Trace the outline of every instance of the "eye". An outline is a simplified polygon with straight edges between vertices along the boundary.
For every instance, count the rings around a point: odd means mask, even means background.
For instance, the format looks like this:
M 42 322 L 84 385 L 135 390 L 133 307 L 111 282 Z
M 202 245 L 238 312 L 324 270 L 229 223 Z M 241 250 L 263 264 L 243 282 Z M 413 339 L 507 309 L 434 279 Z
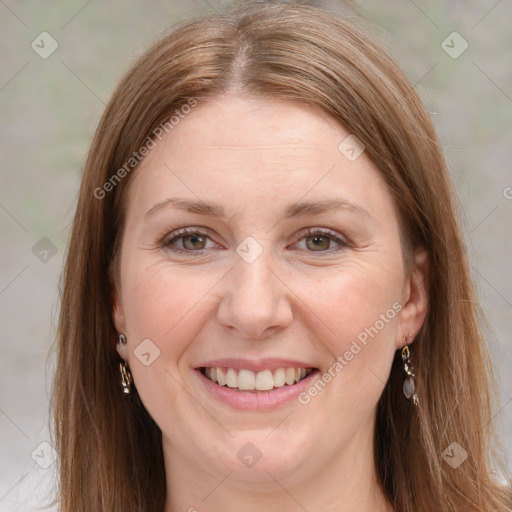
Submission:
M 166 238 L 163 243 L 163 246 L 176 253 L 192 253 L 190 252 L 202 253 L 205 248 L 206 240 L 211 238 L 207 234 L 194 228 L 183 228 L 170 234 L 170 237 Z M 172 246 L 175 244 L 176 244 L 182 248 Z
M 201 254 L 208 249 L 207 245 L 207 241 L 212 239 L 208 234 L 196 228 L 182 228 L 172 233 L 163 241 L 162 246 L 175 253 L 187 254 L 194 253 Z M 349 242 L 330 230 L 323 228 L 309 228 L 300 233 L 301 237 L 296 244 L 304 240 L 307 252 L 328 253 L 336 252 L 350 246 Z M 330 248 L 332 243 L 336 243 L 339 247 L 334 249 Z
M 309 228 L 300 234 L 304 235 L 299 241 L 305 240 L 305 246 L 311 250 L 307 252 L 316 252 L 329 253 L 338 251 L 350 246 L 349 242 L 339 236 L 335 233 L 327 229 L 321 228 Z M 332 242 L 337 243 L 340 247 L 331 251 L 330 247 Z

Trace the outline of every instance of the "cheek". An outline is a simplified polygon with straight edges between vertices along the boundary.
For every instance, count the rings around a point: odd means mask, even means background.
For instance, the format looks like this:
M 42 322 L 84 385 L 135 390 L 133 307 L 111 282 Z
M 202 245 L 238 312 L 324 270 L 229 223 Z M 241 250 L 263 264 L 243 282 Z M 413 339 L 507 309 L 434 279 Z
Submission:
M 134 340 L 150 339 L 162 349 L 178 353 L 184 344 L 180 340 L 186 341 L 191 335 L 183 336 L 183 330 L 189 330 L 195 326 L 200 330 L 200 323 L 190 321 L 201 309 L 201 301 L 208 293 L 218 280 L 214 272 L 200 272 L 196 269 L 170 269 L 168 265 L 158 263 L 153 265 L 128 268 L 126 275 L 131 276 L 127 281 L 124 288 L 126 295 L 124 303 L 126 316 L 130 334 Z
M 212 273 L 198 273 L 192 269 L 171 270 L 169 266 L 161 263 L 151 264 L 142 261 L 137 262 L 135 257 L 130 264 L 126 264 L 123 286 L 123 299 L 130 350 L 129 366 L 139 395 L 148 410 L 161 421 L 160 411 L 179 407 L 179 401 L 187 398 L 182 391 L 182 385 L 178 370 L 178 365 L 182 356 L 201 329 L 204 322 L 197 317 L 201 311 L 202 300 L 218 279 L 212 279 Z
M 328 443 L 324 447 L 327 453 L 332 443 L 344 443 L 348 434 L 358 430 L 374 409 L 388 380 L 395 350 L 395 340 L 400 306 L 400 274 L 394 272 L 384 273 L 370 270 L 370 266 L 366 266 L 364 272 L 362 268 L 348 270 L 321 283 L 321 288 L 310 289 L 307 303 L 318 318 L 313 319 L 310 328 L 314 330 L 319 344 L 318 349 L 329 352 L 330 360 L 322 370 L 320 381 L 311 385 L 298 399 L 307 409 L 310 405 L 322 421 L 322 411 L 330 408 L 329 422 L 331 430 Z M 341 430 L 337 425 L 345 425 Z
M 361 372 L 367 372 L 370 367 L 385 381 L 395 348 L 396 328 L 401 307 L 401 267 L 397 265 L 387 267 L 367 265 L 342 270 L 337 275 L 316 283 L 305 295 L 307 304 L 314 311 L 323 325 L 321 329 L 322 337 L 317 337 L 331 354 L 333 363 L 340 355 L 343 359 L 343 379 L 338 379 L 346 384 L 354 379 L 361 377 Z

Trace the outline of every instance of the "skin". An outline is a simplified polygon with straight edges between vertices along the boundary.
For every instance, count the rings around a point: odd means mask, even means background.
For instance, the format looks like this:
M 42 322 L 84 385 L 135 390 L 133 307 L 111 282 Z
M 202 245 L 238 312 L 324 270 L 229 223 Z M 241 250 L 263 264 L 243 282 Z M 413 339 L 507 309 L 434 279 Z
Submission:
M 113 319 L 118 332 L 126 334 L 129 346 L 118 354 L 127 362 L 144 405 L 162 430 L 168 489 L 166 512 L 191 510 L 226 511 L 393 511 L 377 483 L 372 444 L 377 403 L 386 383 L 395 351 L 404 345 L 403 337 L 411 333 L 410 344 L 423 323 L 427 304 L 426 275 L 428 271 L 425 252 L 417 249 L 412 268 L 405 269 L 394 202 L 379 172 L 364 153 L 352 162 L 337 147 L 349 133 L 328 117 L 300 103 L 226 96 L 200 102 L 148 155 L 137 170 L 128 189 L 126 229 L 121 248 L 120 289 L 114 291 Z M 225 357 L 258 358 L 281 357 L 307 362 L 324 372 L 349 349 L 354 339 L 398 302 L 402 308 L 307 405 L 295 401 L 271 411 L 240 411 L 217 401 L 199 384 L 195 367 L 204 360 Z M 283 219 L 283 210 L 290 204 L 341 197 L 362 207 L 368 215 L 346 210 Z M 196 214 L 165 207 L 144 218 L 153 205 L 170 197 L 217 202 L 225 208 L 226 218 Z M 246 263 L 235 250 L 248 235 L 256 239 L 264 251 L 253 263 Z M 133 352 L 144 339 L 150 339 L 161 353 L 149 366 L 143 365 Z M 322 238 L 317 249 L 304 228 L 325 228 L 350 242 L 345 246 Z M 197 228 L 208 236 L 204 239 L 182 238 L 165 248 L 166 236 L 183 227 Z M 241 463 L 236 453 L 250 441 L 263 455 L 250 469 Z M 185 254 L 172 253 L 172 247 L 190 251 Z

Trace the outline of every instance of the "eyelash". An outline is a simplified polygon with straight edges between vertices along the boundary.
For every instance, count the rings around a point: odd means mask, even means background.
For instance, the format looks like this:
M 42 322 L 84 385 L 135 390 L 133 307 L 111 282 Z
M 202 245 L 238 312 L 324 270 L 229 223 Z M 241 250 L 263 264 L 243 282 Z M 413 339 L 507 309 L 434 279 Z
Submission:
M 206 233 L 194 228 L 182 228 L 172 233 L 162 241 L 162 247 L 179 254 L 196 254 L 201 255 L 209 249 L 193 250 L 170 248 L 171 244 L 178 240 L 187 236 L 196 235 L 204 236 L 211 240 L 211 237 Z M 340 248 L 333 250 L 331 249 L 323 251 L 306 251 L 311 253 L 330 254 L 346 248 L 350 246 L 350 243 L 346 240 L 338 236 L 330 230 L 322 228 L 308 228 L 300 233 L 301 237 L 296 241 L 300 241 L 304 238 L 320 235 L 325 237 L 339 244 Z

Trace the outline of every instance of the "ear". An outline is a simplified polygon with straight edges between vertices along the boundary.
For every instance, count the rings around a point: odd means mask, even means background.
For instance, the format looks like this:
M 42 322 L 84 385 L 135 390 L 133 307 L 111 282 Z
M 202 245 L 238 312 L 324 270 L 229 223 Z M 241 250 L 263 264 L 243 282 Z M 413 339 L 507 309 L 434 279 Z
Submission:
M 121 299 L 120 295 L 115 287 L 113 287 L 112 296 L 112 320 L 114 324 L 116 330 L 118 334 L 126 334 L 126 324 L 124 310 Z M 118 353 L 122 359 L 126 360 L 126 348 L 122 346 L 119 340 L 116 345 L 116 349 Z
M 402 298 L 403 309 L 400 312 L 397 335 L 396 346 L 397 349 L 401 348 L 406 344 L 402 338 L 407 337 L 407 344 L 410 344 L 423 325 L 428 309 L 428 298 L 429 266 L 428 253 L 423 247 L 415 251 L 413 263 L 405 283 Z

